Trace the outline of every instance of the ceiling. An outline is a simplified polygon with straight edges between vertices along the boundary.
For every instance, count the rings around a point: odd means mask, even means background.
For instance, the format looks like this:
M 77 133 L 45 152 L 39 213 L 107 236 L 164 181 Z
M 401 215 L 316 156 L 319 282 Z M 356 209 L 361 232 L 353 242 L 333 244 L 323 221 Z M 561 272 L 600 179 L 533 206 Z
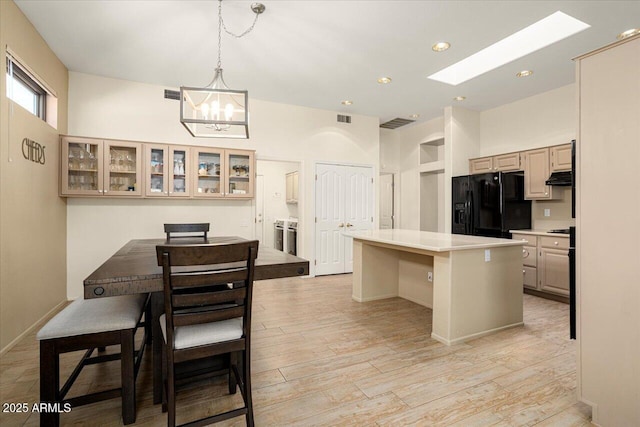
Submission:
M 267 6 L 252 32 L 240 39 L 222 34 L 222 62 L 226 83 L 233 89 L 248 89 L 250 98 L 379 117 L 381 123 L 394 118 L 419 114 L 418 122 L 441 116 L 443 107 L 453 104 L 481 111 L 572 83 L 575 79 L 572 58 L 612 42 L 621 31 L 640 26 L 640 1 L 367 1 L 261 0 Z M 116 1 L 55 1 L 15 0 L 17 4 L 69 70 L 175 88 L 182 86 L 204 86 L 211 81 L 217 60 L 217 1 Z M 459 85 L 454 86 L 427 79 L 429 75 L 559 10 L 589 24 L 591 28 Z M 239 34 L 250 26 L 254 18 L 249 1 L 223 1 L 223 18 L 228 29 Z M 451 42 L 451 49 L 440 53 L 433 52 L 430 46 L 439 41 Z M 530 68 L 535 74 L 526 78 L 516 78 L 516 72 Z M 392 77 L 391 84 L 383 85 L 376 82 L 382 76 Z M 452 101 L 455 96 L 466 96 L 463 102 Z M 341 105 L 342 100 L 353 100 L 352 106 Z

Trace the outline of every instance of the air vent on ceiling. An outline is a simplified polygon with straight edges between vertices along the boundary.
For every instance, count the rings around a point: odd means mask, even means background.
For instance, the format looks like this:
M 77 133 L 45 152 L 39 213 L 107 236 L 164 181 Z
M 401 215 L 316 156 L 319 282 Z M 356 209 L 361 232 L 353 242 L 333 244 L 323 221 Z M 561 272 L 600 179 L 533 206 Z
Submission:
M 400 127 L 414 122 L 416 120 L 412 120 L 400 118 L 396 118 L 394 119 L 384 123 L 380 124 L 380 128 L 393 129 L 399 128 Z
M 167 99 L 180 100 L 180 93 L 179 91 L 167 90 L 165 88 L 164 93 L 164 98 Z
M 351 123 L 351 116 L 346 115 L 342 115 L 338 114 L 337 117 L 337 121 L 341 123 Z

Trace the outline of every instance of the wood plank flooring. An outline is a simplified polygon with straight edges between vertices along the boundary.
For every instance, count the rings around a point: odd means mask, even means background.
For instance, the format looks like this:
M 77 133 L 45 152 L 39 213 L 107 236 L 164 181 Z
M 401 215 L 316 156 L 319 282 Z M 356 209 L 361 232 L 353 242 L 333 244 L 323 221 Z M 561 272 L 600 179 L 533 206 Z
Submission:
M 418 425 L 425 426 L 590 426 L 590 408 L 576 401 L 576 366 L 575 343 L 568 339 L 568 305 L 524 295 L 525 326 L 449 347 L 431 339 L 431 310 L 399 298 L 363 303 L 351 300 L 351 274 L 306 279 L 295 278 L 256 282 L 254 290 L 252 375 L 255 419 L 258 426 L 335 426 L 339 425 L 386 426 Z M 39 395 L 39 353 L 34 331 L 0 359 L 0 402 L 37 402 Z M 178 423 L 240 405 L 239 394 L 228 396 L 224 379 L 215 379 L 178 394 Z M 74 409 L 70 413 L 61 415 L 62 425 L 121 426 L 119 398 Z M 146 356 L 138 380 L 138 405 L 136 426 L 158 426 L 166 424 L 166 417 L 151 399 L 150 351 Z M 74 386 L 78 392 L 94 391 L 119 381 L 119 363 L 112 362 L 105 366 L 89 366 Z M 38 414 L 26 413 L 16 414 L 0 413 L 0 426 L 32 426 L 40 424 Z M 62 358 L 63 373 L 70 372 L 79 354 L 75 353 Z M 222 425 L 243 426 L 244 418 L 237 418 Z

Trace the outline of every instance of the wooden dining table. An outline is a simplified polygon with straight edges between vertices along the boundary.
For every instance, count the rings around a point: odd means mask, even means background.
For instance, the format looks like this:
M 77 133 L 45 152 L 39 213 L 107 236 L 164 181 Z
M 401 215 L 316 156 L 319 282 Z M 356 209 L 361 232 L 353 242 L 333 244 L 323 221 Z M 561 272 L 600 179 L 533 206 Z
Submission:
M 107 260 L 84 280 L 84 298 L 88 299 L 130 294 L 151 293 L 152 349 L 154 403 L 160 403 L 162 396 L 162 363 L 161 358 L 163 342 L 159 319 L 164 310 L 162 268 L 157 262 L 156 246 L 166 244 L 166 239 L 138 239 L 130 241 Z M 309 275 L 309 261 L 268 247 L 260 246 L 255 264 L 254 281 Z M 237 236 L 218 236 L 207 238 L 208 243 L 222 245 L 247 240 Z M 171 240 L 171 244 L 203 244 L 203 238 Z

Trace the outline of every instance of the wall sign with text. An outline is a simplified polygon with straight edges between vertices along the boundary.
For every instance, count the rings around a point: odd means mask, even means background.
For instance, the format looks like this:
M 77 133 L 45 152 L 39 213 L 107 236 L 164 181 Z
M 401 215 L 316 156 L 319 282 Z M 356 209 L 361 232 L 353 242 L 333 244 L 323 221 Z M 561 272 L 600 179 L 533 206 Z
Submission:
M 24 138 L 22 142 L 22 151 L 23 157 L 27 160 L 44 165 L 45 163 L 45 147 L 37 142 L 27 138 Z

